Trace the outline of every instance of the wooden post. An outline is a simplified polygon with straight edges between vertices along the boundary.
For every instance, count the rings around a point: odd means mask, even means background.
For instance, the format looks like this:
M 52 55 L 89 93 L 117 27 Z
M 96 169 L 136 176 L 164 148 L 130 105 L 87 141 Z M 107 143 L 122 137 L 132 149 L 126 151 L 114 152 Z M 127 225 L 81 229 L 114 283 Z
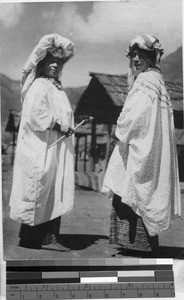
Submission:
M 76 144 L 76 149 L 75 154 L 76 152 L 75 161 L 75 171 L 78 171 L 78 159 L 79 145 L 79 136 L 76 136 L 77 141 Z
M 105 164 L 105 170 L 107 167 L 110 155 L 111 145 L 111 136 L 112 124 L 108 124 L 108 133 L 107 140 L 106 149 Z
M 86 161 L 87 147 L 87 133 L 85 136 L 85 147 L 84 152 L 85 150 L 84 159 L 84 171 L 86 171 Z
M 15 143 L 15 139 L 16 135 L 15 137 L 16 130 L 14 118 L 14 115 L 13 110 L 10 110 L 8 122 L 6 127 L 5 131 L 10 132 L 12 132 L 12 149 L 11 162 L 12 166 L 14 162 L 14 157 Z
M 11 163 L 13 166 L 15 154 L 15 134 L 16 134 L 14 130 L 13 132 L 12 141 L 12 145 L 13 149 L 12 147 L 12 154 Z
M 95 170 L 95 164 L 96 148 L 96 124 L 94 120 L 92 121 L 91 136 L 91 146 L 90 161 L 90 171 L 94 172 Z

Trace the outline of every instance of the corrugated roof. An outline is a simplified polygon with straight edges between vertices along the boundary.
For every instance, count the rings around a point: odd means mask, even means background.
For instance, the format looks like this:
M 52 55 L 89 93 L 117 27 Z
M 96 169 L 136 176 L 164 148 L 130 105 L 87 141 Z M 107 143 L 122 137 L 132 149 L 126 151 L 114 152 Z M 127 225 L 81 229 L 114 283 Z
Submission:
M 123 105 L 124 105 L 125 100 L 128 92 L 127 77 L 126 75 L 114 75 L 98 73 L 90 73 L 91 76 L 96 78 L 103 86 L 108 94 L 111 98 L 114 104 L 118 106 Z
M 183 109 L 183 100 L 173 100 L 171 99 L 173 110 L 175 110 L 182 111 Z
M 115 105 L 120 106 L 120 105 L 124 105 L 124 104 L 126 97 L 125 95 L 114 92 L 114 93 L 112 92 L 107 93 L 109 94 Z
M 113 75 L 109 74 L 95 73 L 90 73 L 91 76 L 94 76 L 103 84 L 118 86 L 128 87 L 127 86 L 127 76 L 125 75 Z
M 103 86 L 115 105 L 120 106 L 120 105 L 124 105 L 125 100 L 128 92 L 127 77 L 126 75 L 114 75 L 99 73 L 92 73 L 94 72 L 90 73 L 91 76 L 96 78 Z M 183 110 L 183 87 L 182 83 L 178 83 L 166 82 L 167 89 L 169 93 L 171 98 L 172 104 L 174 110 Z
M 175 129 L 175 133 L 176 143 L 178 145 L 184 145 L 184 129 Z

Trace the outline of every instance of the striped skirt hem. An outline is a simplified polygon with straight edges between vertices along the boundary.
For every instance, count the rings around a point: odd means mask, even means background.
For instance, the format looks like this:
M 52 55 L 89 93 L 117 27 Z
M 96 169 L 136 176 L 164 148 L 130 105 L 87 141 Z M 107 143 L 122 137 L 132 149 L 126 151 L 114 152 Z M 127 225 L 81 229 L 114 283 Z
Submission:
M 150 237 L 145 227 L 141 217 L 136 214 L 128 205 L 121 202 L 121 198 L 117 195 L 114 195 L 112 206 L 110 221 L 110 229 L 109 244 L 116 244 L 121 245 L 124 249 L 131 250 L 145 251 L 149 251 L 149 252 L 158 247 L 158 236 Z

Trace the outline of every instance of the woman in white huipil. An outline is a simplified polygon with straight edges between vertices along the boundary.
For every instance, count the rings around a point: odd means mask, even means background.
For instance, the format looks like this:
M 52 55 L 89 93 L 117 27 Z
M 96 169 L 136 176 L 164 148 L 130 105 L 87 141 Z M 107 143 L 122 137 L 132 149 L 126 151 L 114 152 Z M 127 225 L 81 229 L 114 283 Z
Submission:
M 43 37 L 34 49 L 24 67 L 22 77 L 22 100 L 23 104 L 19 131 L 16 152 L 13 176 L 13 182 L 10 201 L 10 217 L 22 223 L 19 234 L 20 240 L 20 246 L 39 249 L 44 245 L 50 245 L 57 244 L 58 248 L 65 249 L 59 243 L 59 237 L 60 219 L 62 215 L 68 212 L 73 208 L 74 200 L 74 143 L 73 130 L 74 122 L 73 113 L 68 99 L 62 87 L 60 80 L 62 70 L 65 63 L 73 56 L 74 46 L 72 42 L 65 38 L 57 34 L 51 34 Z M 66 137 L 61 140 L 51 147 L 49 147 L 63 135 Z
M 154 256 L 158 256 L 158 235 L 164 230 L 168 229 L 172 216 L 181 214 L 181 205 L 180 190 L 176 149 L 174 135 L 173 112 L 170 99 L 166 89 L 164 80 L 159 65 L 163 50 L 157 38 L 148 34 L 144 34 L 132 40 L 127 51 L 127 55 L 130 61 L 130 67 L 128 75 L 129 92 L 122 111 L 118 119 L 114 136 L 117 142 L 109 162 L 104 181 L 102 191 L 107 194 L 113 199 L 112 206 L 110 233 L 110 243 L 116 243 L 122 246 L 123 250 L 132 250 L 145 251 Z

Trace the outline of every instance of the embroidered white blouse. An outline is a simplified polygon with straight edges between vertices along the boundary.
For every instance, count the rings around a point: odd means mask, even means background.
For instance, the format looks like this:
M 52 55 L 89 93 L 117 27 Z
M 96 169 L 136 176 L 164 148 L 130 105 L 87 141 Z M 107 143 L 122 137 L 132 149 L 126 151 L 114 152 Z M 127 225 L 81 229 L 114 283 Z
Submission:
M 123 109 L 117 121 L 117 125 L 115 133 L 119 141 L 115 147 L 109 162 L 105 176 L 102 191 L 112 197 L 113 193 L 119 195 L 124 203 L 128 204 L 137 214 L 141 216 L 150 236 L 156 235 L 169 227 L 171 216 L 176 214 L 181 215 L 181 206 L 180 191 L 177 160 L 174 136 L 173 113 L 169 96 L 166 90 L 162 75 L 156 70 L 150 69 L 149 71 L 139 74 L 131 90 L 128 95 Z
M 62 135 L 58 132 L 52 129 L 57 121 L 60 125 L 65 125 L 73 127 L 74 123 L 72 110 L 66 94 L 63 90 L 58 90 L 50 81 L 45 78 L 38 78 L 32 84 L 24 100 L 21 120 L 17 144 L 14 168 L 12 189 L 10 201 L 10 217 L 25 224 L 34 225 L 40 224 L 58 217 L 72 209 L 74 202 L 74 136 L 63 139 L 52 147 L 48 147 Z

